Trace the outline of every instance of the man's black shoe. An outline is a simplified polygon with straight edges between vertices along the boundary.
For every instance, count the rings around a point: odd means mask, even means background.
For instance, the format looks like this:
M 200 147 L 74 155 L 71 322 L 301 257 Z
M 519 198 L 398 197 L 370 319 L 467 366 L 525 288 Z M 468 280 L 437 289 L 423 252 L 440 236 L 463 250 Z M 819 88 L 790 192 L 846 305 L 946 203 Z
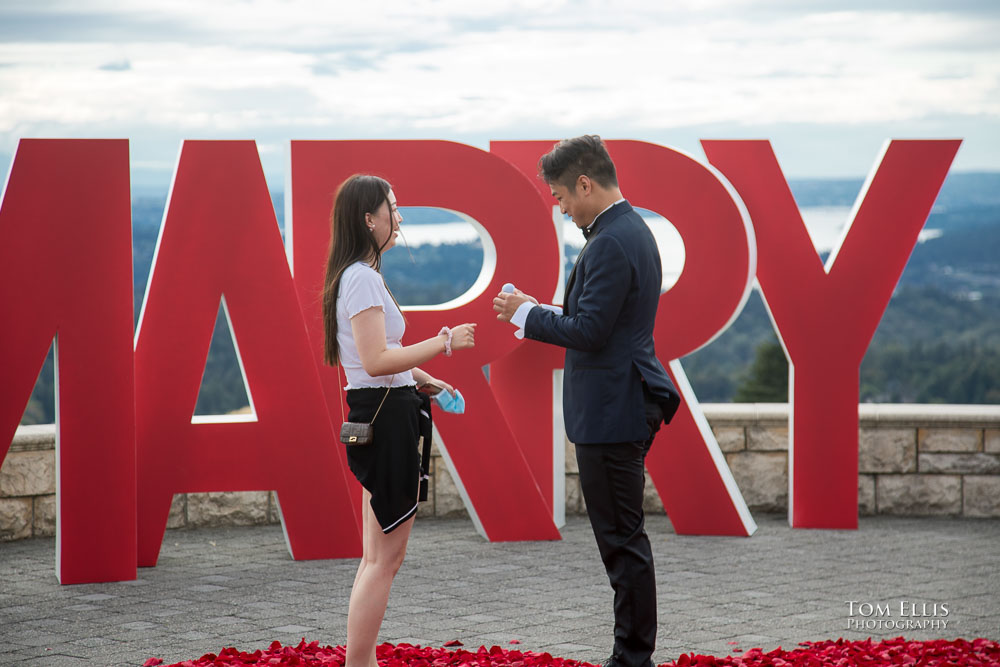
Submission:
M 621 663 L 617 661 L 616 657 L 613 655 L 608 658 L 602 663 L 602 667 L 624 667 Z M 650 659 L 644 667 L 654 667 L 654 663 Z

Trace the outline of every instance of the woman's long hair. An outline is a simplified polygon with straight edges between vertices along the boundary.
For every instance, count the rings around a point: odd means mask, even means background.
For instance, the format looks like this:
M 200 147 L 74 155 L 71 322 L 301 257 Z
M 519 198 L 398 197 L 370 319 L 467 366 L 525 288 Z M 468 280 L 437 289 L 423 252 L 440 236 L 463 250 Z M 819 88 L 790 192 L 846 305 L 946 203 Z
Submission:
M 347 179 L 338 187 L 331 215 L 331 241 L 323 288 L 324 362 L 328 365 L 339 365 L 337 309 L 337 302 L 340 280 L 345 268 L 358 261 L 370 263 L 377 272 L 381 270 L 381 248 L 366 224 L 365 213 L 375 213 L 383 203 L 391 210 L 389 199 L 390 184 L 378 176 L 355 174 Z M 393 237 L 391 231 L 386 243 Z

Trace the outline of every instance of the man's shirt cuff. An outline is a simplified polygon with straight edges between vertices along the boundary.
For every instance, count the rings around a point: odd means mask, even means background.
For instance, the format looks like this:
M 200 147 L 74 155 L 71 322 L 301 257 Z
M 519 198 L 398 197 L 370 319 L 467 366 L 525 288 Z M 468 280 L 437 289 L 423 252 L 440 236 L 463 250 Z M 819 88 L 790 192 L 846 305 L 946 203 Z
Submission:
M 515 337 L 519 339 L 524 339 L 524 327 L 530 310 L 537 306 L 529 301 L 520 305 L 511 318 L 510 323 L 516 326 Z M 543 304 L 539 304 L 540 307 L 560 315 L 563 313 L 562 308 L 558 306 Z

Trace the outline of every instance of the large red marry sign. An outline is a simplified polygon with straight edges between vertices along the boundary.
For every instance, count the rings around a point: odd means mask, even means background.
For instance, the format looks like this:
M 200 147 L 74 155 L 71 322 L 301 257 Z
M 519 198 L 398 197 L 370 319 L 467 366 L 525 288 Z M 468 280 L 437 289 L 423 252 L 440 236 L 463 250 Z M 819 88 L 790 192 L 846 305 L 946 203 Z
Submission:
M 538 296 L 556 294 L 561 274 L 551 198 L 533 173 L 536 160 L 553 142 L 494 142 L 489 152 L 445 141 L 292 141 L 285 248 L 280 237 L 254 141 L 185 141 L 160 232 L 138 328 L 132 336 L 132 273 L 128 144 L 126 140 L 21 140 L 0 207 L 0 369 L 0 443 L 10 443 L 50 341 L 57 339 L 57 574 L 63 583 L 124 580 L 156 562 L 173 493 L 276 489 L 289 549 L 295 559 L 359 556 L 358 491 L 334 434 L 340 419 L 335 370 L 321 365 L 320 293 L 333 191 L 352 172 L 375 172 L 391 180 L 400 203 L 453 209 L 476 221 L 484 235 L 487 263 L 474 288 L 456 302 L 407 311 L 409 341 L 433 335 L 442 323 L 479 322 L 476 350 L 426 364 L 429 371 L 460 385 L 469 403 L 466 416 L 437 414 L 436 425 L 445 457 L 478 529 L 490 540 L 556 539 L 563 510 L 558 348 L 513 338 L 509 325 L 494 322 L 490 299 L 507 280 Z M 646 464 L 673 524 L 681 534 L 749 535 L 756 528 L 677 359 L 714 339 L 739 313 L 756 276 L 790 362 L 790 522 L 797 527 L 853 528 L 857 527 L 857 410 L 860 361 L 960 144 L 959 140 L 890 141 L 864 189 L 840 244 L 821 265 L 768 141 L 703 141 L 709 166 L 671 148 L 635 141 L 608 141 L 628 199 L 669 219 L 684 239 L 686 262 L 678 283 L 661 297 L 655 344 L 686 399 L 674 422 L 661 432 Z M 203 423 L 192 415 L 220 301 L 229 316 L 253 403 L 253 415 L 238 422 Z

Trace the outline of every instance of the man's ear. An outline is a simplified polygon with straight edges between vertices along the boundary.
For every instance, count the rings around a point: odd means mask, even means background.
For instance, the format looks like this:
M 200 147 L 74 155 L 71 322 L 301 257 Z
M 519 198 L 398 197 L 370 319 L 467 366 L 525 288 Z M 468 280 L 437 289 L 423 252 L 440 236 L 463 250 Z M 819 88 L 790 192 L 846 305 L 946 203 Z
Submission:
M 576 185 L 582 195 L 589 195 L 593 189 L 593 185 L 590 178 L 586 174 L 582 174 L 578 177 Z

